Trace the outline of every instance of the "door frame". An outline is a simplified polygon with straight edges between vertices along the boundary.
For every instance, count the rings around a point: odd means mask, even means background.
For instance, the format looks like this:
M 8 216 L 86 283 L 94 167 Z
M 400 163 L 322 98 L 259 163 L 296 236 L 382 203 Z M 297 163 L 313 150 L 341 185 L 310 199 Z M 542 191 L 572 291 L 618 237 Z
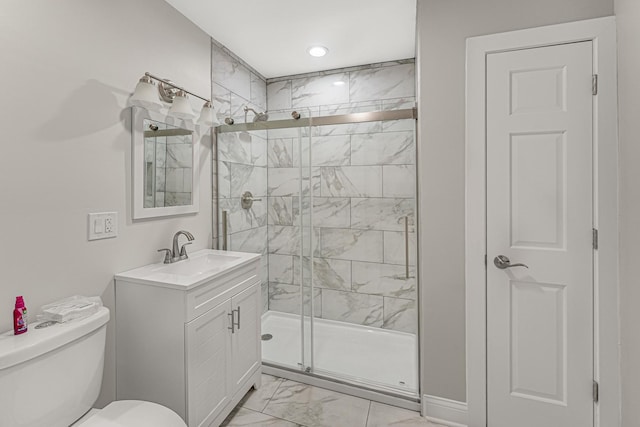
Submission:
M 616 33 L 615 16 L 469 38 L 466 44 L 465 209 L 465 271 L 467 398 L 469 427 L 483 427 L 487 425 L 487 390 L 486 303 L 486 153 L 486 58 L 487 54 L 582 41 L 593 41 L 593 70 L 598 76 L 598 94 L 593 98 L 593 221 L 599 233 L 599 247 L 594 252 L 594 378 L 599 384 L 599 401 L 594 407 L 594 426 L 620 426 L 620 381 L 618 293 L 618 174 Z

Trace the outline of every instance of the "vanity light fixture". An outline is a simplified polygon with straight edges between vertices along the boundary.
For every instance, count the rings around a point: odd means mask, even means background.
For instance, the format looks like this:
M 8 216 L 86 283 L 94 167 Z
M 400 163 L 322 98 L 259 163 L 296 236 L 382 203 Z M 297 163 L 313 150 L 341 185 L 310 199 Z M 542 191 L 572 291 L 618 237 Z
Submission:
M 198 124 L 210 127 L 216 124 L 215 117 L 211 101 L 175 84 L 169 80 L 163 79 L 146 72 L 136 86 L 134 93 L 130 99 L 132 105 L 139 106 L 151 110 L 158 110 L 163 107 L 162 101 L 172 104 L 168 112 L 168 115 L 184 119 L 192 119 L 195 115 L 192 109 L 187 95 L 189 94 L 205 101 L 198 120 Z M 154 80 L 158 82 L 158 86 L 156 90 Z
M 130 99 L 130 103 L 133 105 L 156 111 L 162 107 L 162 104 L 159 99 L 157 89 L 152 79 L 145 74 L 139 81 L 136 86 L 134 93 Z
M 184 119 L 192 119 L 195 115 L 192 109 L 186 92 L 182 90 L 178 90 L 175 95 L 171 106 L 167 114 L 176 117 Z
M 325 56 L 328 52 L 328 49 L 323 46 L 317 45 L 309 48 L 307 51 L 311 56 L 316 57 L 321 57 Z
M 203 106 L 200 116 L 198 120 L 198 124 L 204 125 L 210 127 L 214 126 L 216 123 L 213 107 L 211 102 L 207 101 Z

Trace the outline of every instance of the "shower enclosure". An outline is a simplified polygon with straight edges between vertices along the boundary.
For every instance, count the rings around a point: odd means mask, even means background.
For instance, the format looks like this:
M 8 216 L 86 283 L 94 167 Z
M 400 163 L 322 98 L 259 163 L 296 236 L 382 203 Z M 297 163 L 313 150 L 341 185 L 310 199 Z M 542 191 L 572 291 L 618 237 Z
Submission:
M 263 257 L 263 286 L 262 346 L 265 371 L 284 375 L 290 372 L 326 379 L 405 399 L 418 399 L 418 338 L 416 256 L 416 180 L 415 108 L 404 108 L 360 113 L 345 107 L 336 114 L 312 117 L 312 110 L 269 112 L 268 120 L 217 127 L 217 183 L 220 248 L 261 253 Z

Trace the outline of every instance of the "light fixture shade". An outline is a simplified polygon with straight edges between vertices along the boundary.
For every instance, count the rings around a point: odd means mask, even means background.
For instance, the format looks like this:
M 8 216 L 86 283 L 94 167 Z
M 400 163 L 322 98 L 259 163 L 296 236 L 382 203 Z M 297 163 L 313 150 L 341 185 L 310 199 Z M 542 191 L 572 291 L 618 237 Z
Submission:
M 162 104 L 159 99 L 157 90 L 151 78 L 145 75 L 141 78 L 137 84 L 134 92 L 129 101 L 131 105 L 137 106 L 156 111 L 162 107 Z
M 192 119 L 195 115 L 191 107 L 191 105 L 186 93 L 181 90 L 176 93 L 172 105 L 168 112 L 168 115 L 183 119 Z
M 214 112 L 211 101 L 207 101 L 203 106 L 200 116 L 198 120 L 198 124 L 211 127 L 218 123 L 216 121 Z

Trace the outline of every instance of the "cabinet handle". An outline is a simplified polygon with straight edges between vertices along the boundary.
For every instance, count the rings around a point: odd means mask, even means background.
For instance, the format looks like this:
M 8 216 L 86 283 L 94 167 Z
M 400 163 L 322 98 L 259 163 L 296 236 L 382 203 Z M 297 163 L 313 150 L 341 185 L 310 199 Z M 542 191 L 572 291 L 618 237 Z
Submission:
M 236 309 L 237 311 L 237 322 L 236 326 L 239 331 L 240 327 L 240 306 Z
M 236 310 L 232 310 L 231 313 L 227 313 L 229 314 L 227 315 L 231 317 L 231 326 L 227 328 L 230 329 L 232 332 L 232 334 L 235 333 L 234 313 L 234 311 Z

